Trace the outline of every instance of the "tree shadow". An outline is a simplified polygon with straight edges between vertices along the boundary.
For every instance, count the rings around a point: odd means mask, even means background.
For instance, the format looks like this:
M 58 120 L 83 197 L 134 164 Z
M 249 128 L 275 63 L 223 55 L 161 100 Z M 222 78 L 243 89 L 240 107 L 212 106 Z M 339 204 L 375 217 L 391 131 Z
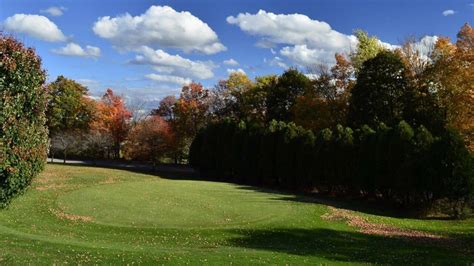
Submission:
M 358 198 L 341 197 L 329 196 L 324 194 L 308 193 L 304 194 L 300 192 L 290 191 L 283 191 L 279 189 L 274 189 L 266 187 L 259 187 L 244 185 L 239 185 L 239 189 L 255 191 L 259 192 L 277 194 L 278 196 L 272 199 L 276 200 L 296 202 L 321 204 L 337 208 L 350 210 L 374 215 L 391 217 L 396 218 L 406 218 L 424 220 L 456 220 L 455 218 L 447 216 L 421 216 L 419 210 L 407 210 L 391 203 L 373 200 L 369 200 Z
M 313 229 L 274 228 L 270 229 L 239 231 L 232 232 L 238 235 L 227 242 L 234 247 L 248 248 L 308 257 L 309 258 L 314 257 L 314 259 L 323 258 L 333 261 L 386 264 L 448 264 L 446 263 L 465 264 L 474 262 L 474 256 L 465 254 L 453 249 L 448 249 L 428 243 L 421 243 L 409 241 L 404 239 L 364 234 L 356 232 L 339 231 L 319 228 Z
M 65 163 L 57 162 L 48 162 L 48 164 L 53 165 L 61 165 L 79 167 L 84 167 L 105 168 L 110 169 L 127 171 L 132 173 L 136 173 L 145 174 L 156 176 L 161 178 L 175 180 L 207 180 L 209 179 L 202 178 L 200 174 L 189 166 L 187 165 L 165 164 L 161 164 L 154 167 L 152 165 L 148 164 L 130 162 L 114 161 L 80 161 L 80 163 L 74 161 L 73 163 L 69 162 Z

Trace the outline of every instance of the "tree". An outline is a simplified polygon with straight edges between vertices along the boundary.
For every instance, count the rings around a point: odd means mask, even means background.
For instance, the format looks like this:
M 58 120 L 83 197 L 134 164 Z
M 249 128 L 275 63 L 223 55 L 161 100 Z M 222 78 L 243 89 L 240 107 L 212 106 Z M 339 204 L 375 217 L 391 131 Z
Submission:
M 303 94 L 310 85 L 310 80 L 302 73 L 295 69 L 288 69 L 278 78 L 278 82 L 275 87 L 271 87 L 267 94 L 267 121 L 275 120 L 286 121 L 292 121 L 292 116 L 291 111 L 296 101 L 297 97 Z
M 347 61 L 343 55 L 336 54 L 336 65 L 329 70 L 327 66 L 321 65 L 316 69 L 312 69 L 313 73 L 318 77 L 310 81 L 311 85 L 302 95 L 298 97 L 292 110 L 293 114 L 293 120 L 296 124 L 313 130 L 318 131 L 324 128 L 332 128 L 339 124 L 344 124 L 347 118 L 348 100 L 348 96 L 353 84 L 352 78 L 353 70 L 349 61 Z
M 162 117 L 164 119 L 169 122 L 174 121 L 175 117 L 174 110 L 177 100 L 175 96 L 167 96 L 161 100 L 158 108 L 151 111 L 151 115 L 158 115 Z
M 358 41 L 356 51 L 351 54 L 350 58 L 356 72 L 358 73 L 362 66 L 364 62 L 376 56 L 381 52 L 385 50 L 378 38 L 374 36 L 369 36 L 368 33 L 362 30 L 356 30 L 355 35 Z
M 154 167 L 158 164 L 163 157 L 169 155 L 173 147 L 174 137 L 171 126 L 162 117 L 156 115 L 148 117 L 148 118 L 137 123 L 130 132 L 127 143 L 124 148 L 125 157 L 128 159 L 151 161 Z
M 459 32 L 456 44 L 452 44 L 448 38 L 439 38 L 435 46 L 431 56 L 432 64 L 427 70 L 427 82 L 429 90 L 435 92 L 439 100 L 440 107 L 444 109 L 447 126 L 459 130 L 473 150 L 474 148 L 474 85 L 472 81 L 474 74 L 474 31 L 470 25 L 466 23 Z
M 356 83 L 351 93 L 349 114 L 348 122 L 353 125 L 360 125 L 367 124 L 372 126 L 382 122 L 389 125 L 394 125 L 404 118 L 404 112 L 406 105 L 406 99 L 410 97 L 410 89 L 404 73 L 405 68 L 403 63 L 399 57 L 392 52 L 381 52 L 375 57 L 366 61 L 362 66 L 358 75 Z
M 335 85 L 337 89 L 340 94 L 348 95 L 355 82 L 354 81 L 354 68 L 352 62 L 347 59 L 343 54 L 336 53 L 335 56 L 336 63 L 331 69 L 332 78 L 335 80 Z
M 53 136 L 63 131 L 75 129 L 87 129 L 93 117 L 95 109 L 95 102 L 88 97 L 88 92 L 87 88 L 70 79 L 68 79 L 63 76 L 59 76 L 55 81 L 49 84 L 47 88 L 49 92 L 47 114 L 47 123 L 50 135 Z
M 183 157 L 186 155 L 192 140 L 199 130 L 201 128 L 205 125 L 208 119 L 209 103 L 209 94 L 208 90 L 203 88 L 203 86 L 199 83 L 192 82 L 188 85 L 183 86 L 180 96 L 174 106 L 174 112 L 175 118 L 172 124 L 177 139 L 176 142 L 176 150 L 180 153 L 177 157 Z
M 217 119 L 222 119 L 225 117 L 232 117 L 238 119 L 243 119 L 248 112 L 246 104 L 246 93 L 253 88 L 253 82 L 249 79 L 245 73 L 237 72 L 231 72 L 227 80 L 220 80 L 214 89 L 210 94 L 210 110 Z
M 51 139 L 51 154 L 55 154 L 55 152 L 61 152 L 63 159 L 63 163 L 66 163 L 67 158 L 68 154 L 73 153 L 71 152 L 79 153 L 81 152 L 82 144 L 84 144 L 83 136 L 80 131 L 74 130 L 66 130 L 68 131 L 63 131 L 54 135 Z M 53 158 L 50 159 L 53 160 Z
M 63 161 L 66 162 L 66 158 L 73 146 L 77 146 L 77 141 L 74 141 L 76 137 L 86 133 L 89 129 L 90 124 L 95 114 L 96 109 L 96 105 L 95 101 L 89 98 L 87 88 L 71 79 L 68 79 L 63 76 L 58 76 L 56 80 L 46 86 L 49 92 L 48 103 L 46 114 L 47 118 L 47 123 L 51 140 L 51 147 L 50 152 L 51 160 L 53 160 L 56 151 L 60 151 L 63 155 Z
M 114 94 L 113 90 L 109 88 L 103 96 L 97 105 L 97 114 L 95 119 L 92 124 L 92 129 L 106 134 L 110 134 L 111 138 L 113 141 L 113 150 L 115 158 L 120 158 L 120 150 L 122 142 L 126 139 L 130 126 L 129 122 L 132 116 L 131 112 L 126 107 L 122 98 Z
M 47 135 L 46 118 L 45 114 L 47 102 L 47 91 L 44 86 L 46 75 L 41 65 L 41 60 L 32 48 L 25 48 L 23 44 L 11 37 L 7 37 L 0 34 L 0 207 L 7 206 L 11 199 L 26 189 L 30 184 L 33 178 L 43 169 L 47 156 Z

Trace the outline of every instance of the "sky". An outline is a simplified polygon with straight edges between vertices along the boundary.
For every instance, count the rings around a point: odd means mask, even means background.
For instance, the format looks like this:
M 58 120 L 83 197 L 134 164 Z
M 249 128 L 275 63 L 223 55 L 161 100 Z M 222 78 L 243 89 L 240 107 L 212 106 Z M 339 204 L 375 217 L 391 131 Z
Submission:
M 388 47 L 395 47 L 410 37 L 421 38 L 423 45 L 432 45 L 437 36 L 446 36 L 455 41 L 456 34 L 464 23 L 474 24 L 474 0 L 312 0 L 223 0 L 219 1 L 201 0 L 169 0 L 165 1 L 135 0 L 43 0 L 0 0 L 0 31 L 14 36 L 30 47 L 34 47 L 41 58 L 50 83 L 60 74 L 87 86 L 92 96 L 101 96 L 107 88 L 112 88 L 131 102 L 144 102 L 152 109 L 163 96 L 178 95 L 183 84 L 193 81 L 200 82 L 207 87 L 211 87 L 234 71 L 243 71 L 251 78 L 268 74 L 279 74 L 289 67 L 296 67 L 304 71 L 315 64 L 334 64 L 334 52 L 349 53 L 358 44 L 353 34 L 355 29 L 362 29 L 377 37 Z

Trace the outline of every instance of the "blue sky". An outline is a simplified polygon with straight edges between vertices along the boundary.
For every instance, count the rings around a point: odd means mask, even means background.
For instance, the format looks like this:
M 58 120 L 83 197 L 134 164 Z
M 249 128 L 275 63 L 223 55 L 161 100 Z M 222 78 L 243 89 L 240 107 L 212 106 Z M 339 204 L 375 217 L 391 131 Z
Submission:
M 0 0 L 0 27 L 5 33 L 12 34 L 29 46 L 35 47 L 51 80 L 61 75 L 74 79 L 88 86 L 91 94 L 95 96 L 101 95 L 109 86 L 128 98 L 154 103 L 168 94 L 178 94 L 182 84 L 191 80 L 198 81 L 209 87 L 227 76 L 230 71 L 243 71 L 251 77 L 273 73 L 280 73 L 288 66 L 295 66 L 304 70 L 309 66 L 321 63 L 331 64 L 333 52 L 349 52 L 355 45 L 352 34 L 355 29 L 363 29 L 376 36 L 387 45 L 397 45 L 409 36 L 447 36 L 453 39 L 461 26 L 466 22 L 474 24 L 474 0 L 445 1 L 427 0 L 396 1 L 384 0 L 328 0 L 323 1 L 277 0 L 269 1 L 261 0 L 191 1 L 171 0 L 167 1 L 121 0 L 44 1 L 32 0 Z

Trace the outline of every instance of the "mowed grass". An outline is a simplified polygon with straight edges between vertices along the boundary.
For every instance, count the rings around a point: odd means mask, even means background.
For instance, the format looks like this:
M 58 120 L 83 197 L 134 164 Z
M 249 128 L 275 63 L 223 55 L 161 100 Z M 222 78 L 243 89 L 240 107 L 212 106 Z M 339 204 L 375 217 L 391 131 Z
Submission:
M 410 264 L 465 264 L 474 263 L 474 255 L 469 245 L 474 245 L 474 219 L 459 221 L 422 220 L 393 218 L 358 212 L 353 213 L 376 223 L 382 223 L 404 228 L 426 231 L 447 237 L 452 240 L 445 244 L 417 241 L 362 233 L 344 221 L 327 220 L 320 217 L 330 211 L 327 206 L 301 196 L 261 190 L 255 188 L 226 183 L 169 179 L 127 171 L 78 166 L 48 165 L 26 193 L 16 199 L 8 209 L 0 210 L 0 264 L 194 264 L 230 264 L 243 265 L 268 263 L 281 265 L 361 263 Z

